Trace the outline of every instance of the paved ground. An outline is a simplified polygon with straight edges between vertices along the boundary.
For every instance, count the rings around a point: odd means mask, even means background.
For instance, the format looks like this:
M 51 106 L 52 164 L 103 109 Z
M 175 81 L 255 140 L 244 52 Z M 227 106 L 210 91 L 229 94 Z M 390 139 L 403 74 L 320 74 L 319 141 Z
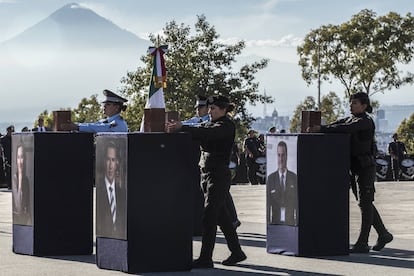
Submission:
M 242 275 L 384 275 L 414 275 L 414 182 L 378 182 L 377 187 L 376 205 L 380 212 L 387 227 L 394 235 L 394 241 L 387 246 L 383 251 L 366 254 L 357 254 L 346 256 L 320 257 L 310 258 L 275 255 L 266 253 L 265 197 L 265 186 L 256 186 L 242 185 L 232 186 L 232 192 L 242 224 L 238 230 L 243 248 L 248 256 L 247 260 L 235 267 L 225 267 L 219 263 L 229 255 L 222 235 L 218 235 L 217 242 L 214 254 L 215 268 L 204 270 L 198 269 L 187 272 L 165 273 L 148 273 L 144 275 L 227 275 L 231 276 Z M 106 275 L 125 275 L 125 273 L 99 269 L 95 264 L 95 256 L 36 257 L 14 254 L 11 249 L 12 241 L 11 192 L 0 188 L 0 275 Z M 351 197 L 350 208 L 351 214 L 350 225 L 351 241 L 355 241 L 359 229 L 360 215 L 355 200 Z M 196 237 L 193 244 L 195 257 L 197 257 L 200 247 L 200 240 Z M 369 243 L 374 244 L 377 237 L 373 232 Z

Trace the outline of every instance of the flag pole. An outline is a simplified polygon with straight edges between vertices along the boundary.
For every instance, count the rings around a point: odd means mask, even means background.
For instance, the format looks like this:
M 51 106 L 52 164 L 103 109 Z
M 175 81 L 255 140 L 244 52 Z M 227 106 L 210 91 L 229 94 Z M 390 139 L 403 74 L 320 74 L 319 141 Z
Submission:
M 164 55 L 167 51 L 168 48 L 167 45 L 160 45 L 160 39 L 159 34 L 154 46 L 149 47 L 148 51 L 152 58 L 153 65 L 152 73 L 149 86 L 149 93 L 146 105 L 144 111 L 144 118 L 141 130 L 145 132 L 164 132 L 165 126 L 165 110 L 164 89 L 167 85 L 166 78 L 166 70 L 165 66 Z

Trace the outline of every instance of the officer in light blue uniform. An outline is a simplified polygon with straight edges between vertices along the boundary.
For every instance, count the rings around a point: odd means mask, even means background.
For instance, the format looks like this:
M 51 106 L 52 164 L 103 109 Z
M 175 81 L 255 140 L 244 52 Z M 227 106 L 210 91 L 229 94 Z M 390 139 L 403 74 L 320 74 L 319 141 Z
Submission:
M 210 117 L 208 113 L 207 101 L 207 97 L 199 95 L 198 94 L 196 103 L 194 107 L 196 110 L 196 116 L 193 117 L 187 120 L 181 122 L 183 126 L 184 125 L 196 126 L 205 121 L 209 121 Z
M 78 124 L 71 123 L 64 126 L 63 130 L 77 130 L 83 132 L 97 133 L 100 132 L 128 132 L 128 127 L 126 122 L 121 116 L 121 111 L 124 111 L 126 109 L 126 105 L 123 104 L 127 102 L 127 100 L 117 95 L 113 92 L 109 90 L 104 90 L 103 93 L 106 98 L 103 102 L 103 110 L 106 118 L 94 123 L 76 123 Z

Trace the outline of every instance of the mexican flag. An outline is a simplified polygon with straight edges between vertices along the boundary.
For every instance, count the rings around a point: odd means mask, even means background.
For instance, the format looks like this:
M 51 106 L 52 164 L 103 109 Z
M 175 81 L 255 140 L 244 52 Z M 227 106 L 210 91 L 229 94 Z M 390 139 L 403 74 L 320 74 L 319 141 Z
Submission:
M 162 45 L 158 47 L 149 47 L 148 51 L 150 55 L 152 55 L 153 66 L 152 75 L 150 82 L 149 91 L 149 96 L 145 108 L 165 108 L 165 104 L 164 95 L 163 89 L 167 87 L 166 78 L 166 70 L 164 58 L 164 55 L 167 51 L 167 45 Z

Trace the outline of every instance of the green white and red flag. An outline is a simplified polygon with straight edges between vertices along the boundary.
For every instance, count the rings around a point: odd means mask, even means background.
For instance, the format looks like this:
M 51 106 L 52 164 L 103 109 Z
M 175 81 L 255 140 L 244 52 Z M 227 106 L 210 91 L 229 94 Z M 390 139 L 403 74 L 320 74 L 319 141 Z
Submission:
M 167 87 L 166 76 L 166 70 L 164 56 L 168 49 L 167 45 L 162 45 L 158 47 L 149 47 L 148 51 L 152 56 L 153 66 L 152 75 L 149 88 L 149 96 L 145 108 L 165 108 L 164 92 L 163 90 Z

